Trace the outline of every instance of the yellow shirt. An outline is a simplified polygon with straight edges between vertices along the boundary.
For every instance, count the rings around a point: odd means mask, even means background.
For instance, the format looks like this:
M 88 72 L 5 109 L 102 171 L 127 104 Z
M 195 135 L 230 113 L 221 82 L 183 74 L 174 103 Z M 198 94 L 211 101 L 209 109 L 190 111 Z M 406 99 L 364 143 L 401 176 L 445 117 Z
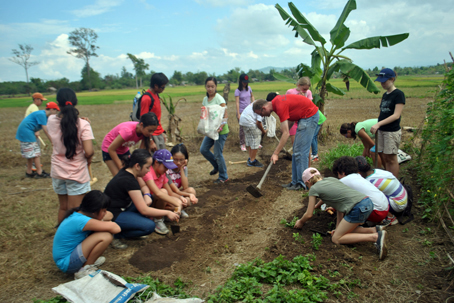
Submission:
M 33 103 L 27 108 L 24 118 L 25 117 L 26 117 L 33 112 L 38 111 L 39 109 L 37 105 Z

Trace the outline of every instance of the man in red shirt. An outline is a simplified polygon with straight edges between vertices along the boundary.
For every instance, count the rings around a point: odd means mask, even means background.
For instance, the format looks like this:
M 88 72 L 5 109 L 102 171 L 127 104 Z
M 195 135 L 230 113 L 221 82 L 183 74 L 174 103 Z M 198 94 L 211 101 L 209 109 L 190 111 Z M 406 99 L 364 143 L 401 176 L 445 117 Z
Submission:
M 151 110 L 152 99 L 147 95 L 143 95 L 141 102 L 140 116 L 149 112 L 155 113 L 159 121 L 159 125 L 155 132 L 152 135 L 150 145 L 152 151 L 160 150 L 161 149 L 165 149 L 165 137 L 164 130 L 161 123 L 161 103 L 159 97 L 159 93 L 162 93 L 165 89 L 166 86 L 169 81 L 167 77 L 162 73 L 156 73 L 152 75 L 150 82 L 150 87 L 146 92 L 150 93 L 154 101 Z
M 280 119 L 282 136 L 270 160 L 275 164 L 278 159 L 278 155 L 286 143 L 289 137 L 289 130 L 293 125 L 294 122 L 298 122 L 298 126 L 293 146 L 292 169 L 292 181 L 288 184 L 282 186 L 290 190 L 298 190 L 305 187 L 302 177 L 304 170 L 308 168 L 308 163 L 310 148 L 313 136 L 319 120 L 318 107 L 309 99 L 300 95 L 276 95 L 276 93 L 270 93 L 267 98 L 270 102 L 263 100 L 258 100 L 254 103 L 253 108 L 254 112 L 262 116 L 270 116 L 273 110 Z

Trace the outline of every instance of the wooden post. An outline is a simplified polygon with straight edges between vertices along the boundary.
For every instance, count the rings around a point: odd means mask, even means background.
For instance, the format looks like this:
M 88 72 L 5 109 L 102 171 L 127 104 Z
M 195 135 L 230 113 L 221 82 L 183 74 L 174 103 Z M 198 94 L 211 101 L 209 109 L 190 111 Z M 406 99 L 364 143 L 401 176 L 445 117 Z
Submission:
M 225 100 L 227 106 L 228 101 L 228 99 L 230 88 L 230 82 L 226 84 L 223 90 L 223 96 Z

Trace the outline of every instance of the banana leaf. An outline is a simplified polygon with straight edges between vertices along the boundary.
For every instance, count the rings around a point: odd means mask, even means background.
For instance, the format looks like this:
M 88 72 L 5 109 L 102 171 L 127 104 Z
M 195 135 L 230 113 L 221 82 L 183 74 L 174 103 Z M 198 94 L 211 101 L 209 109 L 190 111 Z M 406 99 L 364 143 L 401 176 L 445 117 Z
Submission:
M 281 81 L 287 82 L 290 83 L 294 84 L 297 82 L 294 79 L 290 78 L 287 77 L 278 73 L 272 73 L 272 75 L 276 80 Z
M 365 71 L 358 66 L 347 60 L 340 60 L 334 64 L 336 69 L 351 78 L 358 82 L 365 88 L 369 91 L 376 94 L 380 92 L 380 89 L 375 85 L 373 81 Z
M 333 45 L 336 46 L 337 49 L 343 47 L 350 34 L 350 32 L 349 28 L 344 25 L 344 23 L 348 17 L 348 16 L 351 11 L 356 9 L 356 1 L 354 0 L 350 0 L 345 6 L 343 11 L 338 20 L 336 24 L 330 33 L 330 40 Z
M 401 42 L 409 37 L 409 33 L 406 33 L 402 34 L 387 36 L 379 36 L 367 38 L 360 40 L 348 45 L 341 50 L 350 49 L 370 49 L 384 47 L 392 46 Z
M 329 92 L 333 93 L 337 95 L 341 95 L 341 96 L 345 95 L 345 92 L 342 90 L 336 87 L 329 83 L 326 83 L 326 90 Z

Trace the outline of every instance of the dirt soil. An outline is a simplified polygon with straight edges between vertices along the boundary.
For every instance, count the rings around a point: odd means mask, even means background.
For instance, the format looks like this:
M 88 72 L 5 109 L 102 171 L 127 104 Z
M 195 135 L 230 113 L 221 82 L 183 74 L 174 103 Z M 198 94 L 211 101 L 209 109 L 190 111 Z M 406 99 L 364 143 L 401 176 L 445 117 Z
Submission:
M 379 262 L 374 245 L 370 243 L 337 246 L 332 243 L 329 236 L 325 236 L 318 251 L 311 245 L 313 230 L 324 232 L 333 229 L 335 217 L 320 211 L 298 232 L 279 223 L 283 219 L 290 221 L 296 216 L 301 217 L 308 203 L 304 193 L 285 190 L 280 185 L 291 180 L 291 162 L 282 158 L 273 166 L 262 188 L 263 197 L 255 198 L 245 190 L 248 185 L 256 186 L 262 177 L 276 144 L 275 139 L 266 138 L 258 156 L 265 168 L 250 168 L 243 164 L 227 164 L 230 181 L 226 184 L 214 185 L 215 176 L 209 176 L 210 165 L 198 152 L 202 137 L 196 134 L 200 103 L 180 103 L 177 111 L 183 120 L 183 138 L 190 151 L 189 168 L 190 185 L 196 188 L 199 203 L 188 209 L 189 218 L 180 220 L 180 233 L 163 236 L 152 234 L 147 239 L 125 241 L 129 247 L 124 250 L 108 249 L 104 255 L 108 260 L 101 268 L 126 277 L 151 276 L 172 285 L 177 278 L 193 283 L 187 293 L 204 298 L 228 279 L 237 264 L 249 262 L 259 257 L 268 262 L 280 255 L 290 259 L 298 255 L 315 254 L 314 273 L 321 274 L 334 281 L 359 279 L 361 286 L 352 288 L 351 302 L 451 302 L 453 297 L 452 272 L 443 269 L 451 265 L 446 253 L 452 254 L 453 246 L 438 226 L 421 219 L 420 210 L 416 207 L 416 219 L 405 226 L 398 225 L 389 227 L 388 258 Z M 72 280 L 72 276 L 60 272 L 53 262 L 51 253 L 59 200 L 51 188 L 51 180 L 24 179 L 25 161 L 20 157 L 19 143 L 13 138 L 26 108 L 14 109 L 2 109 L 0 129 L 1 172 L 0 201 L 4 214 L 1 218 L 0 278 L 3 282 L 0 302 L 30 302 L 33 298 L 50 299 L 55 295 L 50 288 Z M 319 156 L 340 142 L 351 143 L 337 133 L 342 122 L 361 121 L 378 115 L 378 100 L 352 100 L 348 101 L 329 101 L 327 105 L 327 117 L 319 149 Z M 96 141 L 96 155 L 92 170 L 99 181 L 91 188 L 102 190 L 112 177 L 101 159 L 100 145 L 105 134 L 118 123 L 127 120 L 130 104 L 118 104 L 106 106 L 79 106 L 80 114 L 91 119 Z M 408 98 L 401 125 L 416 127 L 420 126 L 428 99 Z M 225 162 L 247 160 L 247 155 L 239 150 L 237 122 L 229 122 L 231 130 L 224 152 Z M 417 172 L 409 170 L 408 163 L 401 165 L 402 173 L 413 186 L 414 193 L 419 191 L 412 180 Z M 50 151 L 46 149 L 43 156 L 44 170 L 50 171 Z M 404 133 L 403 144 L 411 138 L 412 133 Z M 305 243 L 298 242 L 294 239 L 296 233 L 300 234 Z M 327 302 L 340 302 L 331 294 Z M 234 117 L 234 106 L 229 106 L 229 114 Z M 326 169 L 324 175 L 331 174 Z

